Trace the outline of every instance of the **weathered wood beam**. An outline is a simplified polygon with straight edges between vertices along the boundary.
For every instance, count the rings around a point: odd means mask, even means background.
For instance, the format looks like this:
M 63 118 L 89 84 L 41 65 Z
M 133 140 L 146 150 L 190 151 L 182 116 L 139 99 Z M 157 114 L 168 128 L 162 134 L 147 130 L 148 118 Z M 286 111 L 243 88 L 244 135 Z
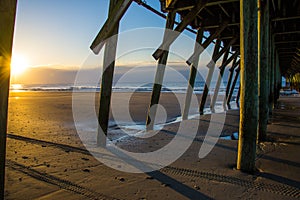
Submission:
M 241 91 L 240 96 L 241 100 L 240 109 L 240 116 L 239 137 L 238 146 L 237 169 L 240 170 L 251 173 L 255 171 L 256 148 L 257 140 L 258 114 L 258 60 L 257 56 L 258 50 L 258 32 L 257 25 L 258 23 L 257 0 L 240 0 L 240 50 L 241 62 L 240 66 L 241 70 L 241 75 L 240 79 Z
M 119 23 L 115 23 L 113 30 L 107 37 L 111 36 L 116 35 L 106 42 L 105 46 L 103 64 L 103 71 L 101 83 L 100 94 L 100 102 L 98 119 L 99 121 L 99 125 L 97 139 L 97 146 L 106 146 L 106 137 L 108 129 L 109 118 L 110 108 L 112 89 L 112 85 L 114 72 L 117 43 L 118 39 L 117 35 L 119 30 Z M 115 13 L 114 14 L 115 9 L 114 9 L 119 2 L 119 0 L 110 0 L 109 11 L 108 18 L 114 17 Z
M 174 11 L 180 11 L 192 9 L 194 6 L 194 2 L 192 1 L 179 1 L 176 6 L 177 7 L 173 7 Z M 215 6 L 221 4 L 232 3 L 240 1 L 238 0 L 223 0 L 221 1 L 212 1 L 207 3 L 206 7 Z
M 274 92 L 274 101 L 276 105 L 277 103 L 278 98 L 279 100 L 279 93 L 281 80 L 280 75 L 281 77 L 280 73 L 279 58 L 277 50 L 276 52 L 275 68 L 275 77 Z
M 281 35 L 290 34 L 295 34 L 300 33 L 300 30 L 293 30 L 295 31 L 290 31 L 280 32 L 276 32 L 273 34 L 277 35 Z
M 92 51 L 96 54 L 98 54 L 104 45 L 106 39 L 107 39 L 112 36 L 113 31 L 114 33 L 115 28 L 119 26 L 119 22 L 129 7 L 133 0 L 118 0 L 115 5 L 112 9 L 108 18 L 98 34 L 92 43 L 90 47 Z
M 232 84 L 227 100 L 227 105 L 230 109 L 230 104 L 232 97 L 237 81 L 240 74 L 240 67 L 239 67 L 235 70 L 236 72 L 235 77 Z
M 155 76 L 155 81 L 154 81 L 152 93 L 146 121 L 146 126 L 147 130 L 153 130 L 155 121 L 155 118 L 157 110 L 153 106 L 157 105 L 159 102 L 162 85 L 168 56 L 169 52 L 169 45 L 168 48 L 165 48 L 161 57 L 159 58 L 158 63 L 157 70 Z M 173 29 L 175 20 L 176 12 L 169 12 L 167 17 L 166 24 L 166 29 L 164 34 L 163 43 L 165 43 L 168 38 L 168 34 L 167 34 L 170 29 Z
M 188 115 L 190 107 L 191 98 L 194 86 L 195 79 L 196 77 L 199 58 L 202 52 L 212 43 L 214 39 L 218 37 L 220 34 L 225 28 L 227 23 L 222 23 L 214 33 L 209 36 L 201 46 L 200 48 L 196 48 L 196 44 L 195 47 L 194 52 L 192 57 L 191 60 L 194 60 L 190 63 L 187 64 L 191 65 L 191 68 L 189 80 L 190 87 L 188 87 L 185 101 L 185 105 L 183 113 L 183 117 L 182 117 L 184 120 L 188 118 Z M 197 45 L 198 47 L 200 46 L 198 45 Z
M 201 26 L 201 28 L 206 29 L 211 29 L 218 28 L 218 25 L 216 24 L 203 24 L 205 25 Z M 228 23 L 227 25 L 228 27 L 233 26 L 239 26 L 239 23 Z
M 219 0 L 221 1 L 217 0 L 215 1 L 211 1 L 207 3 L 207 6 L 213 6 L 221 4 L 232 3 L 239 2 L 239 0 Z
M 206 81 L 204 87 L 203 93 L 202 95 L 200 104 L 199 109 L 200 114 L 203 114 L 204 112 L 205 103 L 206 101 L 209 90 L 210 85 L 214 70 L 216 61 L 218 60 L 216 56 L 217 56 L 221 45 L 221 41 L 218 39 L 216 42 L 214 50 L 212 57 L 212 59 L 208 65 L 209 69 L 206 79 Z
M 153 56 L 157 61 L 162 55 L 165 49 L 168 49 L 170 46 L 177 38 L 180 34 L 197 16 L 200 12 L 205 6 L 208 0 L 199 0 L 195 6 L 192 9 L 182 20 L 177 26 L 174 31 L 175 32 L 170 33 L 166 38 L 167 38 L 154 53 Z
M 218 94 L 222 78 L 224 73 L 225 67 L 224 67 L 226 62 L 228 61 L 228 57 L 229 55 L 230 49 L 229 49 L 224 53 L 222 63 L 219 69 L 220 69 L 218 78 L 215 88 L 213 96 L 211 100 L 210 108 L 213 113 L 215 112 L 215 109 L 214 109 Z
M 216 84 L 215 89 L 211 103 L 210 107 L 213 112 L 214 112 L 214 109 L 218 95 L 221 83 L 224 73 L 226 67 L 232 60 L 236 59 L 239 54 L 239 51 L 237 51 L 229 58 L 228 59 L 229 52 L 229 48 L 226 53 L 224 55 L 222 63 L 220 67 L 219 68 L 219 74 L 218 79 Z
M 227 17 L 231 17 L 230 16 L 229 14 L 226 10 L 222 5 L 223 4 L 218 4 L 219 8 L 220 7 Z
M 214 13 L 207 7 L 206 7 L 203 9 L 213 17 L 217 16 L 214 14 L 216 13 Z
M 237 60 L 237 59 L 239 55 L 239 50 L 236 51 L 232 54 L 230 58 L 229 58 L 219 67 L 220 69 L 224 68 L 228 65 L 229 65 L 231 61 L 236 60 Z
M 189 78 L 189 84 L 187 88 L 187 92 L 186 95 L 184 108 L 182 116 L 183 121 L 184 120 L 188 119 L 189 110 L 190 110 L 191 99 L 194 88 L 195 81 L 197 73 L 198 64 L 200 57 L 201 54 L 199 50 L 198 52 L 199 52 L 198 56 L 195 57 L 195 59 L 191 65 L 191 68 Z M 204 30 L 200 29 L 197 34 L 194 48 L 194 52 L 196 52 L 197 51 L 199 47 L 201 48 L 205 48 L 201 45 L 201 47 L 200 45 L 202 41 L 203 37 L 203 31 Z M 211 36 L 207 39 L 207 40 L 211 38 Z
M 269 115 L 269 108 L 268 104 L 269 100 L 269 58 L 269 7 L 269 1 L 265 1 L 264 4 L 259 0 L 258 17 L 258 60 L 259 74 L 258 78 L 259 82 L 259 114 L 258 137 L 258 141 L 265 141 L 267 134 L 267 126 Z
M 238 62 L 237 58 L 235 58 L 232 64 L 232 66 L 229 70 L 229 74 L 226 88 L 226 97 L 224 101 L 224 105 L 223 103 L 224 109 L 226 106 L 228 97 L 230 92 L 231 84 L 234 72 L 235 67 L 239 65 L 239 60 Z
M 225 45 L 221 50 L 221 51 L 214 51 L 212 59 L 210 63 L 208 64 L 209 70 L 206 80 L 205 87 L 204 85 L 204 90 L 202 95 L 200 104 L 199 109 L 200 114 L 202 114 L 204 113 L 204 109 L 206 101 L 208 95 L 209 89 L 211 82 L 211 81 L 215 67 L 215 65 L 217 61 L 230 47 L 236 40 L 236 38 L 233 38 L 231 41 L 226 44 Z M 216 41 L 216 45 L 217 47 L 217 43 Z M 216 40 L 219 41 L 220 43 L 220 40 Z M 216 50 L 216 48 L 214 49 Z
M 177 0 L 166 0 L 166 9 L 171 9 L 169 8 L 173 9 L 175 6 L 175 4 L 179 1 Z
M 284 44 L 288 43 L 295 44 L 300 44 L 300 41 L 298 40 L 287 40 L 285 41 L 277 41 L 275 42 L 276 46 L 278 44 Z
M 239 107 L 240 94 L 241 88 L 242 87 L 239 87 L 236 99 L 236 103 L 238 106 Z
M 198 48 L 195 52 L 194 50 L 193 55 L 189 56 L 191 57 L 185 62 L 189 65 L 191 65 L 191 64 L 195 59 L 195 58 L 199 57 L 196 55 L 200 55 L 211 43 L 215 39 L 219 36 L 226 27 L 228 23 L 228 21 L 225 21 L 219 25 L 217 30 L 211 35 L 209 37 L 203 44 L 202 47 L 204 48 Z
M 271 20 L 272 22 L 281 21 L 291 20 L 300 19 L 300 16 L 292 16 L 290 17 L 284 17 L 274 18 Z
M 14 30 L 16 12 L 17 0 L 0 0 L 0 28 L 1 32 L 0 37 L 0 109 L 0 169 L 0 199 L 4 199 L 5 172 L 6 152 L 7 123 L 8 109 L 8 102 L 10 82 L 10 67 L 12 50 Z
M 270 64 L 269 73 L 269 88 L 270 92 L 269 93 L 269 114 L 271 114 L 272 116 L 274 105 L 274 74 L 275 56 L 275 50 L 274 35 L 272 35 L 270 34 L 270 52 L 269 59 L 270 57 L 269 66 Z
M 293 55 L 297 53 L 294 51 L 288 51 L 284 52 L 285 51 L 277 53 L 280 55 Z

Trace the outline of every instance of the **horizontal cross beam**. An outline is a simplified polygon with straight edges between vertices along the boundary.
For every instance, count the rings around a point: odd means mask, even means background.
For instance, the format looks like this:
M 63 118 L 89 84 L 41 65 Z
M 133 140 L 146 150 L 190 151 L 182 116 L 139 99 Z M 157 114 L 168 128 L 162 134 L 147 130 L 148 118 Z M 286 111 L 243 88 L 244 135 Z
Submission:
M 161 57 L 164 51 L 164 49 L 168 48 L 177 38 L 180 34 L 196 17 L 204 7 L 205 7 L 208 0 L 199 0 L 195 6 L 192 9 L 183 19 L 177 26 L 174 30 L 173 34 L 170 35 L 166 41 L 162 43 L 158 49 L 154 52 L 153 57 L 157 60 Z
M 108 18 L 98 34 L 92 43 L 90 47 L 92 51 L 96 54 L 98 54 L 104 45 L 105 42 L 104 41 L 110 37 L 113 31 L 118 24 L 121 19 L 129 7 L 133 0 L 118 0 L 118 1 L 113 10 L 111 14 Z

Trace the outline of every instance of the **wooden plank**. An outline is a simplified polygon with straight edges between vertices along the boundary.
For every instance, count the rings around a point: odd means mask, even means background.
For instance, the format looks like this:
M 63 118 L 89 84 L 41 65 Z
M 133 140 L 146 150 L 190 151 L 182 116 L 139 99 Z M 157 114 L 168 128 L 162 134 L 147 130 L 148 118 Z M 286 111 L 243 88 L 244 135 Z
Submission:
M 6 148 L 7 126 L 8 104 L 9 91 L 10 83 L 10 67 L 12 50 L 13 40 L 15 21 L 17 1 L 15 0 L 0 0 L 0 28 L 1 32 L 0 37 L 0 108 L 1 106 L 0 113 L 0 199 L 4 199 L 5 172 Z
M 157 105 L 159 102 L 162 85 L 168 56 L 168 48 L 163 51 L 162 57 L 159 58 L 156 72 L 155 79 L 152 92 L 150 104 L 148 110 L 146 122 L 146 126 L 147 130 L 153 130 L 154 125 L 155 121 L 155 116 L 157 111 L 153 106 Z M 169 12 L 167 18 L 166 25 L 166 29 L 163 40 L 163 44 L 167 39 L 168 35 L 167 33 L 169 29 L 173 29 L 175 21 L 176 12 Z
M 258 18 L 258 32 L 259 30 L 258 37 L 258 53 L 259 75 L 259 114 L 258 137 L 258 141 L 265 141 L 267 134 L 267 126 L 269 115 L 269 104 L 268 106 L 269 98 L 269 5 L 267 1 L 263 4 L 259 1 Z
M 110 12 L 109 16 L 105 23 L 96 37 L 92 43 L 90 47 L 92 51 L 96 54 L 98 54 L 104 45 L 106 39 L 107 39 L 113 35 L 115 28 L 119 26 L 119 22 L 129 7 L 133 0 L 118 0 Z
M 174 31 L 176 31 L 167 35 L 169 36 L 165 37 L 167 38 L 153 54 L 153 57 L 157 60 L 161 57 L 165 49 L 168 49 L 170 46 L 177 38 L 180 34 L 196 17 L 205 6 L 208 0 L 199 0 L 191 10 L 182 20 L 177 26 Z
M 240 65 L 241 71 L 240 83 L 241 89 L 240 97 L 241 101 L 240 108 L 240 115 L 239 138 L 238 145 L 237 168 L 238 169 L 246 172 L 253 173 L 255 169 L 256 150 L 257 138 L 258 116 L 258 42 L 258 32 L 257 25 L 258 23 L 257 0 L 240 0 L 240 51 L 241 61 Z
M 197 74 L 198 63 L 200 58 L 200 50 L 198 56 L 195 56 L 195 59 L 191 65 L 191 68 L 189 78 L 189 84 L 187 88 L 187 92 L 186 95 L 184 108 L 182 116 L 183 121 L 184 120 L 188 119 L 188 116 L 190 107 L 191 99 L 194 88 L 195 79 Z M 203 31 L 202 29 L 198 30 L 194 48 L 194 52 L 197 51 L 202 41 L 203 37 Z M 202 45 L 200 46 L 204 48 Z M 211 38 L 211 37 L 212 36 L 208 37 Z
M 109 118 L 111 98 L 112 88 L 113 76 L 114 72 L 115 62 L 116 53 L 118 37 L 116 36 L 110 39 L 105 45 L 103 64 L 103 71 L 101 83 L 100 93 L 100 97 L 99 116 L 98 115 L 99 125 L 97 139 L 97 146 L 106 146 L 106 134 L 107 136 Z M 108 19 L 114 16 L 114 9 L 119 0 L 110 0 Z M 113 31 L 109 34 L 114 35 L 118 34 L 119 26 L 119 22 L 114 27 Z

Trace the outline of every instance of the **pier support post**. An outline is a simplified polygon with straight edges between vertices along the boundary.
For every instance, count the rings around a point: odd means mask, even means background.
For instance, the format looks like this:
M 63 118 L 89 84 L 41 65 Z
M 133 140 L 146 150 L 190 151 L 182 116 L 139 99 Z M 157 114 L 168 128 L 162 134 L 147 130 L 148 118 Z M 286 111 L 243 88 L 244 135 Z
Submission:
M 281 77 L 280 69 L 279 60 L 279 55 L 277 51 L 276 52 L 277 56 L 276 57 L 276 78 L 275 93 L 275 103 L 276 105 L 279 98 L 281 86 L 281 80 L 282 82 Z
M 237 58 L 235 59 L 234 60 L 230 69 L 229 68 L 229 73 L 226 89 L 226 97 L 224 100 L 223 106 L 225 110 L 226 108 L 227 100 L 230 92 L 232 79 L 233 78 L 234 70 L 237 65 L 239 65 L 239 60 L 238 62 Z
M 215 88 L 213 96 L 211 100 L 210 108 L 212 112 L 215 112 L 215 109 L 214 109 L 218 94 L 220 86 L 224 71 L 226 66 L 225 64 L 228 59 L 228 54 L 229 56 L 230 49 L 229 49 L 224 53 L 222 63 L 219 69 L 219 74 L 217 82 Z
M 269 104 L 268 106 L 269 98 L 268 100 L 269 94 L 269 62 L 268 58 L 269 50 L 269 1 L 263 1 L 259 0 L 258 17 L 258 46 L 259 44 L 258 51 L 259 77 L 259 115 L 258 138 L 259 141 L 265 141 L 267 133 L 267 126 L 269 114 Z
M 196 77 L 197 73 L 198 64 L 200 57 L 201 52 L 199 50 L 199 55 L 198 53 L 196 57 L 195 55 L 195 59 L 191 65 L 190 73 L 189 78 L 189 84 L 187 88 L 187 91 L 185 101 L 184 110 L 182 115 L 182 119 L 184 120 L 188 119 L 188 116 L 190 107 L 191 99 L 194 87 Z M 201 43 L 203 38 L 203 30 L 201 29 L 202 30 L 198 30 L 195 43 L 194 52 L 198 50 L 196 49 L 199 48 Z
M 241 87 L 239 87 L 237 95 L 236 100 L 237 107 L 239 107 L 239 103 L 240 95 Z
M 223 48 L 219 51 L 221 42 L 219 39 L 216 41 L 215 48 L 213 54 L 212 59 L 208 65 L 209 69 L 208 75 L 207 76 L 205 85 L 200 104 L 199 109 L 200 114 L 203 114 L 206 101 L 208 94 L 211 81 L 215 67 L 215 64 L 220 57 L 225 53 L 236 40 L 236 38 L 233 38 L 231 41 L 226 44 L 225 44 Z
M 199 34 L 200 29 L 197 34 L 196 43 L 194 49 L 193 55 L 187 60 L 187 64 L 192 66 L 191 67 L 191 68 L 189 80 L 189 87 L 187 88 L 187 92 L 185 100 L 185 104 L 183 113 L 182 117 L 185 121 L 188 117 L 189 110 L 190 108 L 191 98 L 194 87 L 195 80 L 197 72 L 198 64 L 200 57 L 201 53 L 209 46 L 214 39 L 218 37 L 223 30 L 224 30 L 228 23 L 229 22 L 225 21 L 224 22 L 220 24 L 219 28 L 205 40 L 201 46 L 198 45 L 202 42 L 203 32 L 201 33 L 202 35 L 201 40 Z
M 15 21 L 16 12 L 17 0 L 0 0 L 0 28 L 1 32 L 0 37 L 0 109 L 0 169 L 0 199 L 4 199 L 5 170 L 6 152 L 7 123 L 8 109 L 8 103 L 10 80 L 10 68 L 13 40 Z
M 103 134 L 107 135 L 109 118 L 110 108 L 112 89 L 112 85 L 114 72 L 116 52 L 117 46 L 118 36 L 113 36 L 110 40 L 106 42 L 104 51 L 103 70 L 101 85 L 100 94 L 100 99 L 99 114 L 98 118 L 99 122 L 99 126 L 97 138 L 97 145 L 100 146 L 105 146 L 106 144 L 106 139 Z M 118 0 L 110 0 L 109 11 L 108 18 L 112 17 L 114 6 L 118 4 Z M 118 34 L 119 26 L 119 22 L 117 22 L 111 33 L 112 34 L 108 37 Z
M 228 50 L 224 55 L 222 63 L 219 69 L 220 69 L 219 75 L 218 78 L 215 89 L 213 97 L 211 103 L 211 110 L 214 111 L 215 104 L 216 102 L 220 87 L 221 83 L 224 73 L 226 67 L 231 61 L 236 59 L 239 54 L 239 51 L 237 51 L 229 58 L 228 59 L 229 52 L 229 48 Z
M 240 0 L 240 48 L 241 64 L 240 62 L 241 74 L 240 83 L 241 87 L 240 100 L 241 98 L 240 110 L 240 114 L 239 137 L 238 146 L 237 169 L 247 172 L 254 172 L 255 168 L 256 149 L 257 139 L 258 117 L 258 55 L 257 57 L 258 49 L 258 36 L 257 21 L 258 17 L 257 4 L 258 6 L 257 0 Z
M 227 105 L 230 109 L 230 104 L 233 93 L 238 79 L 240 72 L 240 67 L 239 67 L 235 70 L 236 72 L 235 77 L 231 87 L 230 92 L 228 96 L 227 103 Z
M 202 114 L 204 113 L 204 109 L 207 97 L 209 90 L 210 85 L 213 74 L 215 68 L 216 56 L 218 53 L 220 48 L 221 40 L 219 39 L 217 39 L 214 50 L 212 57 L 212 59 L 208 65 L 209 69 L 206 80 L 204 87 L 203 93 L 201 99 L 199 110 L 200 114 Z
M 270 60 L 269 62 L 270 68 L 269 77 L 270 75 L 269 88 L 270 91 L 269 96 L 269 114 L 271 114 L 273 113 L 274 103 L 274 74 L 275 56 L 275 47 L 274 40 L 274 36 L 273 34 L 270 38 L 270 56 L 269 55 Z
M 154 125 L 155 121 L 155 116 L 157 111 L 155 107 L 151 107 L 159 103 L 160 96 L 164 75 L 167 62 L 169 46 L 166 46 L 166 47 L 163 52 L 162 57 L 161 55 L 158 59 L 157 70 L 155 76 L 155 81 L 153 86 L 150 104 L 148 110 L 148 112 L 146 122 L 146 126 L 147 130 L 153 130 Z M 166 24 L 166 29 L 170 29 L 172 30 L 174 26 L 176 13 L 176 12 L 171 11 L 173 12 L 169 12 L 167 17 Z M 166 30 L 164 35 L 163 44 L 168 39 L 167 36 L 167 31 L 169 30 Z

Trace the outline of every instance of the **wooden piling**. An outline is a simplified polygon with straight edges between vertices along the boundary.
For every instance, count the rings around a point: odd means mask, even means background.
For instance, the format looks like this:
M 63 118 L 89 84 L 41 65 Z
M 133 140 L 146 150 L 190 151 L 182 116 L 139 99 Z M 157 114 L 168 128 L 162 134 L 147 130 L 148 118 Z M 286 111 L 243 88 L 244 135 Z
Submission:
M 199 109 L 200 114 L 203 114 L 206 101 L 208 94 L 211 81 L 215 67 L 215 64 L 220 57 L 225 53 L 236 40 L 236 38 L 233 38 L 229 43 L 225 44 L 223 48 L 219 52 L 220 44 L 221 40 L 217 40 L 212 58 L 212 59 L 208 66 L 209 67 L 209 71 L 207 76 L 205 85 L 200 104 Z
M 229 54 L 230 50 L 229 48 L 224 54 L 223 57 L 222 63 L 219 69 L 220 70 L 219 73 L 218 79 L 216 84 L 213 96 L 211 100 L 210 108 L 212 112 L 215 112 L 214 108 L 215 106 L 216 101 L 220 86 L 224 71 L 226 66 L 225 65 L 225 64 L 228 59 Z
M 259 0 L 258 19 L 258 46 L 259 44 L 258 51 L 259 77 L 259 115 L 258 138 L 259 141 L 265 141 L 267 133 L 267 126 L 269 114 L 269 104 L 268 106 L 269 98 L 269 60 L 268 59 L 269 53 L 269 1 L 263 1 Z
M 0 28 L 1 32 L 0 37 L 0 108 L 1 106 L 0 115 L 0 199 L 4 199 L 5 172 L 6 150 L 7 125 L 8 106 L 8 102 L 10 82 L 10 67 L 12 50 L 13 40 L 15 21 L 17 0 L 0 0 Z
M 187 91 L 185 101 L 184 110 L 182 115 L 182 119 L 184 120 L 188 119 L 188 116 L 190 107 L 191 99 L 194 87 L 194 85 L 197 73 L 198 63 L 200 58 L 200 54 L 202 53 L 199 52 L 198 56 L 195 56 L 195 59 L 191 65 L 190 73 L 189 78 L 189 84 L 187 88 Z M 201 29 L 202 30 L 198 30 L 195 43 L 194 52 L 199 48 L 203 38 L 203 30 Z
M 227 104 L 230 109 L 230 104 L 233 93 L 238 79 L 240 72 L 240 67 L 239 67 L 235 70 L 236 72 L 235 77 L 232 84 L 229 95 L 228 94 Z
M 206 80 L 204 87 L 204 88 L 200 104 L 199 110 L 200 114 L 202 114 L 204 113 L 204 109 L 206 100 L 208 94 L 211 81 L 215 67 L 215 61 L 216 56 L 218 53 L 220 48 L 221 40 L 218 39 L 216 42 L 211 62 L 209 64 L 209 69 Z
M 99 126 L 97 138 L 97 146 L 106 146 L 106 139 L 105 135 L 107 135 L 109 118 L 110 108 L 112 89 L 113 76 L 114 72 L 117 44 L 118 38 L 116 34 L 118 34 L 119 26 L 119 21 L 113 29 L 110 36 L 116 35 L 106 42 L 104 51 L 103 70 L 100 93 L 100 102 L 98 119 L 99 121 Z M 113 11 L 115 6 L 118 2 L 118 0 L 110 0 L 109 11 L 108 18 L 112 17 Z
M 275 103 L 276 105 L 279 98 L 281 86 L 281 75 L 279 61 L 279 55 L 277 51 L 276 52 L 277 56 L 276 57 L 276 66 L 275 64 L 276 70 L 276 79 L 275 92 L 274 96 L 275 100 Z
M 191 67 L 191 68 L 189 80 L 189 85 L 187 89 L 187 93 L 186 95 L 184 109 L 182 117 L 183 119 L 184 120 L 188 118 L 188 115 L 190 107 L 191 98 L 194 87 L 195 77 L 196 79 L 197 70 L 198 66 L 199 58 L 201 54 L 211 43 L 214 39 L 218 37 L 223 30 L 224 30 L 228 23 L 227 21 L 222 22 L 216 31 L 207 38 L 203 44 L 199 45 L 200 44 L 202 40 L 195 44 L 194 52 L 192 56 L 187 60 L 187 64 L 192 66 Z M 200 40 L 199 36 L 197 34 L 197 37 L 196 41 Z M 198 32 L 199 35 L 199 31 L 202 31 L 200 29 Z M 203 38 L 203 34 L 202 32 L 202 36 Z
M 230 69 L 229 68 L 229 73 L 226 89 L 226 97 L 224 100 L 223 106 L 225 110 L 226 108 L 227 100 L 230 92 L 232 79 L 233 78 L 234 70 L 237 65 L 239 65 L 239 60 L 238 62 L 237 58 L 235 59 L 234 60 Z
M 240 114 L 239 137 L 238 146 L 237 169 L 250 173 L 254 172 L 255 168 L 256 149 L 257 139 L 258 115 L 258 41 L 258 36 L 257 21 L 258 17 L 257 6 L 258 5 L 257 0 L 240 0 L 240 51 L 241 61 L 240 65 L 241 71 L 240 84 L 241 88 L 240 99 Z
M 272 116 L 274 105 L 274 75 L 275 57 L 275 50 L 274 35 L 270 36 L 270 54 L 269 59 L 270 57 L 269 66 L 270 64 L 269 71 L 270 69 L 269 75 L 270 79 L 269 84 L 269 114 L 271 114 Z
M 157 108 L 151 107 L 159 103 L 160 96 L 163 80 L 169 52 L 168 53 L 169 47 L 167 47 L 164 51 L 161 57 L 159 57 L 158 62 L 157 69 L 155 77 L 155 81 L 153 85 L 152 93 L 146 121 L 146 126 L 147 130 L 153 130 L 154 125 L 155 121 L 156 109 Z M 167 31 L 169 31 L 173 29 L 175 21 L 176 12 L 169 12 L 167 17 L 166 24 L 166 30 L 164 35 L 163 44 L 168 39 L 167 36 Z
M 239 107 L 239 103 L 240 95 L 241 88 L 239 87 L 237 95 L 236 100 L 237 107 Z
M 210 106 L 212 111 L 214 112 L 214 109 L 217 98 L 219 91 L 221 83 L 224 73 L 226 67 L 231 61 L 236 59 L 239 54 L 239 51 L 237 51 L 232 55 L 228 59 L 229 52 L 229 48 L 226 53 L 224 55 L 222 63 L 219 69 L 220 70 L 219 73 L 218 79 L 216 84 L 215 89 L 212 100 L 211 99 L 211 104 Z

